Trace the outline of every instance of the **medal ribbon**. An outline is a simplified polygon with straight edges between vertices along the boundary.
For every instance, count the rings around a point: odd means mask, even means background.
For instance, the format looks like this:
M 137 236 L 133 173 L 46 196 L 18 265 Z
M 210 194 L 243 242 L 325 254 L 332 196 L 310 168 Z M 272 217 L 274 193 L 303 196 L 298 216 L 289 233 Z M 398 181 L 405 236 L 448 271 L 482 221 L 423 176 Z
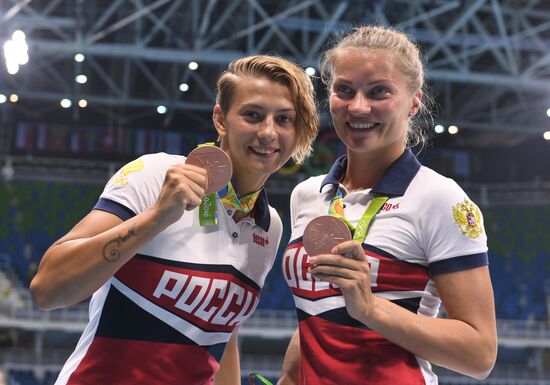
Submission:
M 227 192 L 223 194 L 224 190 L 220 191 L 221 201 L 226 207 L 234 209 L 248 213 L 252 210 L 259 195 L 261 190 L 249 194 L 243 197 L 239 197 L 235 191 L 230 180 L 226 188 Z
M 226 207 L 249 213 L 253 208 L 261 190 L 248 194 L 243 197 L 239 197 L 232 185 L 231 180 L 226 187 L 218 193 L 221 201 Z M 216 203 L 216 193 L 212 193 L 204 196 L 199 207 L 199 218 L 200 226 L 216 225 L 218 222 L 218 217 Z M 198 147 L 209 146 L 214 146 L 215 142 L 208 142 L 203 144 L 199 144 Z
M 331 200 L 329 207 L 329 215 L 336 217 L 343 221 L 348 227 L 350 231 L 354 231 L 353 240 L 355 240 L 362 244 L 366 237 L 370 225 L 373 219 L 389 198 L 389 197 L 376 194 L 369 204 L 367 208 L 356 226 L 353 226 L 344 215 L 343 204 L 343 195 L 339 187 L 335 195 Z
M 250 385 L 255 385 L 255 381 L 254 379 L 256 378 L 260 380 L 262 384 L 267 385 L 272 385 L 272 383 L 263 376 L 257 373 L 252 373 L 248 375 L 248 380 Z
M 217 225 L 218 219 L 216 204 L 216 193 L 204 195 L 199 208 L 199 218 L 200 226 Z M 202 144 L 200 144 L 196 147 L 211 146 L 215 146 L 215 142 L 209 142 Z

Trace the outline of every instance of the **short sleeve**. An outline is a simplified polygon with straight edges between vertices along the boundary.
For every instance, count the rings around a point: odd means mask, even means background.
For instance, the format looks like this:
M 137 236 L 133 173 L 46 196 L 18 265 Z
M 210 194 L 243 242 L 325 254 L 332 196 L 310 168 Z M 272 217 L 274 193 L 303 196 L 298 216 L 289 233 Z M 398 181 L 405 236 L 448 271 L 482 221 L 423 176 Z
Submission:
M 293 229 L 295 225 L 297 212 L 297 205 L 299 200 L 298 196 L 299 194 L 300 184 L 299 184 L 292 190 L 290 198 L 290 213 L 291 225 L 291 229 Z
M 170 165 L 176 162 L 175 156 L 163 153 L 145 155 L 125 165 L 113 175 L 107 183 L 97 203 L 94 208 L 110 212 L 125 220 L 148 209 L 156 200 L 164 180 L 166 171 Z
M 423 245 L 432 275 L 473 268 L 488 264 L 487 253 L 487 238 L 484 226 L 483 216 L 480 209 L 454 181 L 445 178 L 440 185 L 432 189 L 426 198 L 422 210 L 420 228 Z

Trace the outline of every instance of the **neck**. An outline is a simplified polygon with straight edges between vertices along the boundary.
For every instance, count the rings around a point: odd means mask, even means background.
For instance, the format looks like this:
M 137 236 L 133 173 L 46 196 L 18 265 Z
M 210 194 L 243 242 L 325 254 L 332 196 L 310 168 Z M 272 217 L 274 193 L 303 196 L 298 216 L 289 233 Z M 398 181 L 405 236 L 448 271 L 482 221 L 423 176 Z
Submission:
M 390 166 L 403 154 L 403 149 L 398 154 L 382 154 L 368 155 L 355 153 L 348 151 L 348 160 L 345 174 L 341 182 L 345 187 L 348 192 L 362 190 L 375 187 L 385 174 Z
M 260 190 L 268 179 L 269 175 L 259 175 L 234 161 L 232 154 L 226 143 L 222 139 L 220 146 L 220 148 L 228 154 L 232 162 L 233 168 L 232 185 L 236 193 L 241 197 Z
M 249 178 L 242 176 L 238 175 L 234 175 L 232 180 L 232 184 L 235 191 L 239 197 L 243 197 L 247 195 L 255 192 L 261 190 L 265 183 L 267 179 L 267 177 L 261 180 Z

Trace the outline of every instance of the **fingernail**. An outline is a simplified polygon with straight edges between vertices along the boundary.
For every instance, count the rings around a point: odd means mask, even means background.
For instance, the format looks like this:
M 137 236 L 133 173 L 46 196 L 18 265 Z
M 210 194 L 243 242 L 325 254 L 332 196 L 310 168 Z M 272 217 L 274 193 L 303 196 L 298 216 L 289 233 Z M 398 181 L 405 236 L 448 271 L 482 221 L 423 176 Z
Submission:
M 308 263 L 312 265 L 316 263 L 316 258 L 314 257 L 309 257 L 308 255 L 307 262 Z

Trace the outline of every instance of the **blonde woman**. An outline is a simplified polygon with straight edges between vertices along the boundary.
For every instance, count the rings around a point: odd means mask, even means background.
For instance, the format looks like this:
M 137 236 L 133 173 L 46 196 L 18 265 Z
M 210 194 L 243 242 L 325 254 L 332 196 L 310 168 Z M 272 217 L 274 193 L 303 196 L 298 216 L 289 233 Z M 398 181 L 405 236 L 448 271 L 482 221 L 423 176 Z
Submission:
M 414 124 L 414 119 L 423 109 L 424 72 L 418 49 L 405 34 L 388 28 L 366 25 L 355 30 L 326 52 L 321 73 L 328 89 L 330 110 L 335 131 L 347 148 L 347 154 L 336 161 L 328 174 L 311 178 L 296 186 L 291 197 L 292 235 L 283 259 L 283 271 L 294 297 L 299 320 L 299 330 L 292 339 L 287 352 L 279 384 L 338 385 L 345 384 L 378 385 L 397 384 L 402 385 L 437 384 L 437 378 L 431 368 L 430 362 L 481 380 L 488 375 L 495 362 L 497 347 L 495 314 L 492 288 L 488 267 L 486 236 L 480 211 L 456 183 L 421 165 L 408 147 L 422 139 Z M 308 256 L 303 247 L 309 235 L 303 232 L 312 219 L 325 215 L 334 216 L 345 222 L 354 237 L 321 254 Z M 436 318 L 441 302 L 446 307 L 448 319 Z
M 209 187 L 207 172 L 202 168 L 186 163 L 186 156 L 161 153 L 146 155 L 122 168 L 107 184 L 95 208 L 72 229 L 46 251 L 31 287 L 36 304 L 42 309 L 53 309 L 77 303 L 93 295 L 90 304 L 90 320 L 77 346 L 60 373 L 56 385 L 122 384 L 167 385 L 241 384 L 236 340 L 238 327 L 255 310 L 261 288 L 275 258 L 282 231 L 281 221 L 276 211 L 269 205 L 264 187 L 265 181 L 291 158 L 300 163 L 309 153 L 319 125 L 310 78 L 295 64 L 278 57 L 258 55 L 233 61 L 217 81 L 216 102 L 213 111 L 213 122 L 220 139 L 220 147 L 232 161 L 233 173 L 230 183 L 213 197 L 205 194 Z M 201 221 L 205 208 L 217 218 L 217 224 L 206 224 Z

